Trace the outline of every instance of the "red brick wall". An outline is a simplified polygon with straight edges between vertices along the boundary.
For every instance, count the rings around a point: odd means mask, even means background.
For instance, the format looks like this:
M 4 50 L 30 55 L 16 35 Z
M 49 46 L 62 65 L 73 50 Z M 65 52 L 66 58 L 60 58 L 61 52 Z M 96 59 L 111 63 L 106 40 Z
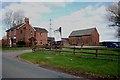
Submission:
M 16 35 L 14 35 L 14 30 L 7 32 L 7 43 L 8 47 L 10 44 L 10 40 L 12 37 L 12 42 L 14 38 L 15 40 Z M 17 45 L 15 44 L 17 43 L 12 43 L 13 46 Z
M 32 25 L 26 24 L 25 35 L 25 41 L 28 45 L 29 44 L 29 40 L 30 38 L 35 36 L 35 32 L 33 28 L 30 26 Z M 32 31 L 32 35 L 31 33 Z
M 24 26 L 18 27 L 16 31 L 16 35 L 14 35 L 14 29 L 12 32 L 11 30 L 7 32 L 7 41 L 8 47 L 10 43 L 10 39 L 13 38 L 13 40 L 16 36 L 16 43 L 15 43 L 11 45 L 16 45 L 17 42 L 22 40 L 23 42 L 24 40 L 29 47 L 30 43 L 29 39 L 32 37 L 34 37 L 37 41 L 37 45 L 43 45 L 47 44 L 47 39 L 48 35 L 47 37 L 48 34 L 47 33 L 43 33 L 37 32 L 35 30 L 29 23 L 29 19 L 27 18 L 25 18 L 25 22 Z M 11 35 L 10 33 L 11 31 Z
M 37 44 L 35 45 L 46 45 L 47 43 L 47 33 L 42 33 L 36 32 L 36 36 Z M 38 36 L 39 36 L 39 37 L 38 38 Z
M 93 45 L 98 45 L 99 43 L 99 35 L 96 29 L 95 29 L 92 34 L 92 41 Z
M 99 35 L 96 29 L 95 29 L 92 34 L 92 35 L 81 36 L 80 38 L 72 36 L 69 37 L 69 41 L 71 45 L 78 45 L 79 46 L 83 43 L 85 44 L 83 45 L 90 46 L 95 46 L 99 44 Z
M 15 36 L 16 38 L 16 43 L 21 40 L 25 41 L 28 46 L 29 46 L 30 41 L 28 40 L 32 37 L 33 37 L 37 40 L 37 44 L 35 45 L 43 45 L 47 44 L 47 36 L 48 34 L 47 33 L 43 33 L 37 32 L 32 28 L 30 24 L 26 23 L 24 26 L 20 27 L 16 30 L 16 35 L 14 35 L 14 31 L 15 30 L 11 31 L 11 36 L 10 34 L 10 30 L 8 33 L 7 31 L 7 36 L 8 40 L 7 38 L 8 45 L 9 47 L 10 39 L 8 38 L 13 38 L 13 40 Z M 31 33 L 32 31 L 32 35 Z M 14 45 L 16 45 L 15 43 Z
M 1 41 L 0 39 L 0 46 L 7 46 L 7 40 L 6 39 L 2 39 Z
M 2 40 L 0 40 L 0 46 L 2 46 Z
M 77 38 L 73 36 L 70 36 L 69 39 L 69 43 L 72 45 L 77 45 Z
M 9 32 L 7 32 L 7 46 L 9 46 Z
M 20 40 L 23 40 L 25 39 L 24 36 L 25 35 L 25 30 L 23 29 L 23 27 L 21 27 L 16 31 L 16 42 L 20 41 Z M 25 26 L 24 26 L 25 27 Z
M 84 45 L 88 46 L 89 45 L 90 47 L 91 43 L 91 36 L 89 35 L 87 36 L 82 36 L 81 38 L 83 41 Z M 80 45 L 81 45 L 81 44 L 80 43 Z

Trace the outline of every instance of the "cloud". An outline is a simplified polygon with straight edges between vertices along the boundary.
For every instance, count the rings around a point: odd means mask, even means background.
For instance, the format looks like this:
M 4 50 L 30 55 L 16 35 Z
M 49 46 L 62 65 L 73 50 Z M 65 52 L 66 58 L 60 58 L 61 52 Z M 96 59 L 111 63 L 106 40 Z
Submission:
M 47 2 L 45 3 L 45 2 L 41 4 L 44 4 L 45 6 L 52 7 L 65 7 L 66 3 L 64 2 Z
M 23 11 L 23 12 L 25 16 L 26 17 L 30 18 L 31 21 L 33 25 L 37 23 L 35 22 L 39 23 L 36 21 L 41 21 L 42 19 L 41 18 L 41 14 L 50 13 L 51 11 L 51 9 L 50 8 L 46 6 L 41 3 L 28 2 L 25 2 L 21 3 L 12 3 L 8 5 L 10 6 L 7 6 L 4 8 L 0 10 L 3 15 L 1 16 L 4 16 L 4 13 L 9 10 L 16 11 L 20 10 Z
M 95 9 L 94 6 L 88 6 L 85 8 L 72 13 L 69 15 L 61 17 L 58 19 L 52 21 L 52 26 L 53 30 L 54 30 L 60 27 L 61 25 L 63 33 L 62 34 L 63 37 L 68 37 L 73 30 L 78 30 L 90 28 L 96 27 L 100 35 L 100 41 L 109 40 L 118 40 L 116 39 L 115 38 L 115 31 L 117 30 L 113 29 L 111 29 L 108 27 L 108 23 L 109 22 L 105 21 L 105 15 L 106 13 L 105 6 L 102 6 Z M 44 23 L 40 25 L 43 26 L 47 26 L 48 31 L 49 29 L 49 24 Z M 49 23 L 48 21 L 47 23 Z
M 16 11 L 20 10 L 23 11 L 24 15 L 29 18 L 30 18 L 30 19 L 32 23 L 30 24 L 36 25 L 34 24 L 38 23 L 42 21 L 41 16 L 41 14 L 50 13 L 51 11 L 51 9 L 50 8 L 46 6 L 41 3 L 28 2 L 25 2 L 21 3 L 11 3 L 7 6 L 1 9 L 0 8 L 0 13 L 2 13 L 2 17 L 0 17 L 0 20 L 3 16 L 4 18 L 4 13 L 9 10 Z
M 66 3 L 62 2 L 56 2 L 58 3 L 54 2 L 55 3 L 51 2 L 47 3 L 46 1 L 46 3 L 40 2 L 36 3 L 38 2 L 24 2 L 20 3 L 12 2 L 14 3 L 9 3 L 9 5 L 5 5 L 8 3 L 3 3 L 4 6 L 5 4 L 4 8 L 2 8 L 0 9 L 0 13 L 2 13 L 0 17 L 1 20 L 3 16 L 4 18 L 4 13 L 9 10 L 16 11 L 20 10 L 23 11 L 23 12 L 25 16 L 26 17 L 30 18 L 30 23 L 33 25 L 38 25 L 43 21 L 41 17 L 43 13 L 44 14 L 48 14 L 52 12 L 52 8 L 56 7 L 60 8 L 58 7 L 65 7 Z
M 3 2 L 74 2 L 72 1 L 77 2 L 118 2 L 120 0 L 3 0 Z
M 30 18 L 33 25 L 35 25 L 37 20 L 38 22 L 39 20 L 39 24 L 42 20 L 41 18 L 42 14 L 47 14 L 53 12 L 52 9 L 56 8 L 55 7 L 59 8 L 60 7 L 65 7 L 66 3 L 62 2 L 51 2 L 47 3 L 46 1 L 46 3 L 40 2 L 36 3 L 38 2 L 23 2 L 21 3 L 12 3 L 5 7 L 6 8 L 1 9 L 1 12 L 4 14 L 6 11 L 11 10 L 16 11 L 20 10 L 24 12 L 25 16 Z
M 15 11 L 22 10 L 25 12 L 25 16 L 31 17 L 35 16 L 39 16 L 39 14 L 48 13 L 52 11 L 47 7 L 43 5 L 40 3 L 29 3 L 23 2 L 25 3 L 10 3 L 12 4 L 4 9 L 6 10 L 8 10 L 6 9 Z
M 21 0 L 21 2 L 73 2 L 75 0 Z
M 60 17 L 53 20 L 52 21 L 52 30 L 55 31 L 53 30 L 60 28 L 58 27 L 62 27 L 62 32 L 63 30 L 62 36 L 64 37 L 68 37 L 73 30 L 78 30 L 83 29 L 96 27 L 100 35 L 100 41 L 109 40 L 118 40 L 114 38 L 115 34 L 115 31 L 117 30 L 108 28 L 108 23 L 105 19 L 106 9 L 105 11 L 105 6 L 101 6 L 96 8 L 95 7 L 91 5 L 92 6 L 88 5 L 90 6 L 86 6 L 86 7 L 74 12 L 73 12 L 70 14 L 66 16 L 60 16 Z M 59 7 L 65 7 L 66 5 L 66 3 L 36 3 L 30 2 L 32 3 L 28 2 L 30 3 L 26 2 L 22 2 L 24 3 L 11 3 L 8 7 L 4 7 L 6 8 L 2 10 L 3 14 L 7 9 L 11 9 L 15 11 L 18 10 L 23 10 L 25 14 L 25 16 L 29 17 L 30 19 L 30 21 L 31 25 L 35 26 L 36 25 L 47 29 L 48 31 L 49 29 L 49 25 L 50 27 L 49 22 L 50 24 L 49 20 L 47 21 L 43 21 L 42 16 L 42 14 L 46 14 L 46 15 L 50 13 L 54 13 L 54 9 L 52 9 L 50 8 L 57 7 L 59 10 Z M 52 35 L 54 35 L 53 32 Z

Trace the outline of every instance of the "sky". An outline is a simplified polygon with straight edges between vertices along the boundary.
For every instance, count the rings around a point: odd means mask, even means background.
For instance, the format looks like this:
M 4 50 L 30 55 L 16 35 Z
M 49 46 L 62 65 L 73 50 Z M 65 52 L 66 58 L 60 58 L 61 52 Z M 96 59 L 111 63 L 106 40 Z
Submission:
M 0 20 L 1 19 L 5 12 L 9 10 L 17 11 L 18 10 L 23 10 L 26 17 L 28 17 L 30 21 L 30 24 L 35 27 L 38 27 L 47 29 L 49 32 L 50 22 L 49 20 L 51 19 L 52 34 L 50 35 L 54 36 L 54 30 L 59 29 L 57 28 L 62 27 L 62 37 L 67 38 L 73 30 L 80 30 L 90 28 L 95 28 L 97 29 L 100 36 L 100 42 L 105 41 L 118 41 L 118 40 L 115 36 L 116 32 L 115 28 L 112 28 L 108 27 L 109 23 L 106 19 L 106 15 L 107 13 L 105 8 L 114 2 L 113 0 L 108 0 L 104 1 L 100 0 L 99 2 L 95 0 L 91 1 L 86 0 L 82 1 L 76 0 L 77 1 L 71 0 L 58 0 L 60 1 L 50 0 L 53 2 L 49 2 L 46 0 L 46 2 L 41 0 L 34 0 L 34 2 L 30 1 L 29 3 L 28 0 L 17 0 L 19 1 L 13 0 L 12 1 L 8 0 L 6 1 L 2 1 L 2 5 L 0 8 L 0 12 L 3 14 L 0 16 Z M 0 29 L 0 31 L 2 34 L 0 37 L 2 37 L 4 32 L 4 30 Z M 1 22 L 0 21 L 0 25 L 2 25 L 3 26 Z M 1 2 L 0 4 L 1 6 Z M 39 2 L 40 1 L 42 2 Z

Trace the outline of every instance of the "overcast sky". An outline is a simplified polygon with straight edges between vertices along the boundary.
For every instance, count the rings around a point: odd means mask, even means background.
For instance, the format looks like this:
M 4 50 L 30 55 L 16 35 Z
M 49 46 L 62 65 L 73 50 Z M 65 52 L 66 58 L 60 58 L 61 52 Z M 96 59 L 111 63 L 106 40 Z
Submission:
M 107 15 L 106 8 L 107 6 L 113 3 L 111 2 L 91 2 L 87 0 L 85 2 L 81 2 L 77 1 L 77 2 L 72 0 L 68 1 L 69 0 L 58 0 L 61 2 L 2 2 L 2 6 L 0 9 L 2 16 L 4 16 L 4 12 L 10 9 L 14 11 L 21 10 L 23 10 L 25 14 L 25 16 L 29 18 L 30 22 L 31 25 L 34 26 L 45 28 L 49 31 L 49 19 L 52 19 L 52 29 L 53 31 L 59 28 L 60 27 L 62 27 L 62 37 L 68 37 L 73 30 L 79 30 L 84 29 L 97 27 L 95 28 L 98 30 L 100 37 L 100 41 L 117 41 L 117 40 L 116 36 L 115 38 L 116 30 L 113 28 L 108 27 L 108 23 L 109 23 L 106 19 L 106 13 Z M 0 32 L 4 31 L 1 29 L 0 29 L 1 31 Z M 0 24 L 1 25 L 2 25 L 1 21 Z M 53 32 L 52 35 L 54 36 Z M 21 0 L 23 1 L 25 0 Z M 112 1 L 114 0 L 110 0 Z M 65 1 L 67 2 L 64 2 Z

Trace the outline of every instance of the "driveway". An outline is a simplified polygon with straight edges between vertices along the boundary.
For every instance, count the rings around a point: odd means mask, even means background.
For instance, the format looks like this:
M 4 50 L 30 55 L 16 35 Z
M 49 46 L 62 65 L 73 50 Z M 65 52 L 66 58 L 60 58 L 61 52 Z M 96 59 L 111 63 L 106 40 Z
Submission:
M 16 56 L 21 54 L 25 52 L 31 52 L 31 50 L 15 50 L 11 51 L 13 50 L 9 50 L 7 51 L 3 51 L 2 54 L 2 77 L 5 78 L 78 78 L 84 80 L 85 80 L 85 78 L 79 77 L 78 77 L 64 73 L 51 70 L 40 67 L 39 67 L 36 65 L 29 62 L 23 61 L 18 59 Z

